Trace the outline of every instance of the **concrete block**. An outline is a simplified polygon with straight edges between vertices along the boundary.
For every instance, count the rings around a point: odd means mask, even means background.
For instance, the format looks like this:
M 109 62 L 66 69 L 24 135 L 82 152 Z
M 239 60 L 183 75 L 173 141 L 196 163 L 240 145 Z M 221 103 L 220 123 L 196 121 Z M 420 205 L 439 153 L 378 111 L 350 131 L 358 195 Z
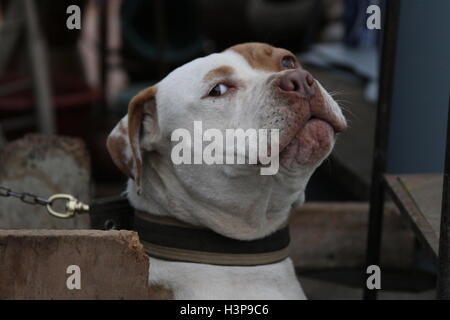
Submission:
M 28 192 L 46 198 L 56 193 L 68 193 L 86 203 L 90 201 L 90 184 L 91 174 L 89 154 L 84 143 L 80 139 L 56 136 L 48 136 L 33 134 L 12 142 L 5 146 L 0 153 L 0 186 L 4 186 L 19 192 Z M 18 199 L 0 197 L 0 228 L 5 229 L 84 229 L 89 228 L 89 217 L 85 215 L 80 215 L 72 219 L 60 219 L 50 216 L 43 206 L 34 206 L 23 203 Z

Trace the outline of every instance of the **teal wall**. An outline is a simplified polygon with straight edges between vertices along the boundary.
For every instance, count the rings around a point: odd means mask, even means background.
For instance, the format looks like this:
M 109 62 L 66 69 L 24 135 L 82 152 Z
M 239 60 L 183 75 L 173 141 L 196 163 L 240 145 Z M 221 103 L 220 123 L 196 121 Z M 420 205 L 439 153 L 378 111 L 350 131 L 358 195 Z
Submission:
M 402 0 L 398 34 L 395 78 L 394 83 L 393 106 L 391 112 L 388 171 L 398 173 L 435 172 L 442 172 L 444 161 L 448 103 L 450 91 L 450 0 Z

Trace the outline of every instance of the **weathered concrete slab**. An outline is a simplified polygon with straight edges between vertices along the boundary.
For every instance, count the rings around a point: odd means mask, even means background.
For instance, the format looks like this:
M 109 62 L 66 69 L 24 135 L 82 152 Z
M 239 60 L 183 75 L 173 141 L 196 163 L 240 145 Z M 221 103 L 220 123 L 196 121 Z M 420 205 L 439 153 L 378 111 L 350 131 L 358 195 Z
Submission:
M 170 298 L 170 294 L 163 288 L 149 288 L 148 283 L 149 259 L 145 253 L 136 233 L 131 231 L 57 230 L 2 230 L 0 234 L 0 299 L 137 299 Z M 72 264 L 80 267 L 80 283 L 81 289 L 68 289 L 66 282 L 73 273 L 67 274 L 67 268 Z
M 349 203 L 345 202 L 335 203 L 324 202 L 322 203 L 307 203 L 297 211 L 293 213 L 290 220 L 292 244 L 291 253 L 295 266 L 302 270 L 341 267 L 359 267 L 364 265 L 365 259 L 368 213 L 369 207 L 367 203 Z M 414 235 L 411 229 L 402 220 L 397 209 L 392 205 L 388 205 L 385 209 L 382 248 L 382 264 L 387 267 L 407 268 L 413 264 L 415 246 Z
M 8 144 L 0 151 L 0 185 L 7 187 L 19 192 L 28 192 L 46 198 L 56 193 L 69 193 L 84 202 L 89 202 L 90 194 L 90 180 L 91 174 L 89 154 L 84 143 L 80 139 L 56 136 L 48 136 L 32 134 Z M 80 215 L 73 219 L 60 219 L 50 216 L 44 207 L 25 204 L 17 199 L 0 197 L 0 229 L 85 229 L 89 227 L 89 219 L 87 215 Z

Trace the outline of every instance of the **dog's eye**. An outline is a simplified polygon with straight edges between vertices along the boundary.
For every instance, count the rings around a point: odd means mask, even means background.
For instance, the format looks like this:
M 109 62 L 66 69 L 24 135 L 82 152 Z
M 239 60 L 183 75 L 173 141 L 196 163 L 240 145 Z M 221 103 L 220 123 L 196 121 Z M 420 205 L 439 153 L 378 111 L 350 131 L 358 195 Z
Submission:
M 229 89 L 229 88 L 227 85 L 223 84 L 217 84 L 216 86 L 212 88 L 208 95 L 211 96 L 220 96 L 226 93 Z
M 282 59 L 281 64 L 284 68 L 294 69 L 296 66 L 296 62 L 294 57 L 290 56 L 286 56 Z

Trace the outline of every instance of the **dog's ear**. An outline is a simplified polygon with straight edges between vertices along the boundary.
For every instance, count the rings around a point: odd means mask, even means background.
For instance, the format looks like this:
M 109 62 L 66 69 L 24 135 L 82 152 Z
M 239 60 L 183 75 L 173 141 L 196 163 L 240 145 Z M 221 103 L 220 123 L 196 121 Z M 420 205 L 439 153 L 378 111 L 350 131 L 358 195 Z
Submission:
M 114 162 L 119 169 L 135 181 L 138 193 L 141 193 L 142 165 L 142 160 L 141 149 L 151 151 L 154 143 L 159 135 L 159 129 L 157 123 L 156 104 L 155 97 L 157 88 L 153 86 L 138 93 L 131 101 L 128 108 L 128 115 L 121 120 L 112 131 L 108 137 L 107 142 L 107 148 Z

